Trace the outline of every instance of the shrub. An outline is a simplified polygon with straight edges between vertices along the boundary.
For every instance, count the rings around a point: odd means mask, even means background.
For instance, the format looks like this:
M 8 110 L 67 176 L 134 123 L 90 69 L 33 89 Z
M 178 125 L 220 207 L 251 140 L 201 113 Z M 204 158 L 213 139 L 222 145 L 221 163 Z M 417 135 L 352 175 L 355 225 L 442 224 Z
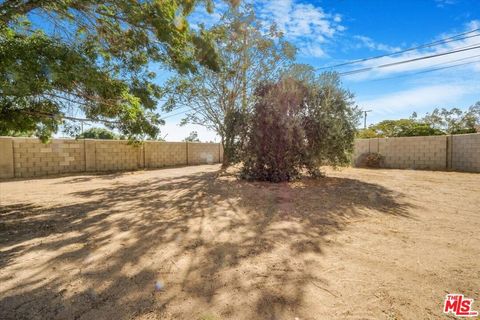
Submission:
M 350 108 L 350 92 L 340 89 L 338 78 L 335 74 L 328 74 L 316 79 L 314 83 L 302 81 L 291 78 L 284 78 L 276 83 L 268 83 L 258 87 L 256 91 L 257 101 L 254 107 L 254 111 L 244 154 L 244 164 L 241 176 L 248 179 L 278 182 L 291 180 L 297 177 L 305 170 L 312 176 L 320 176 L 320 166 L 324 164 L 339 165 L 349 163 L 349 153 L 352 149 L 355 132 L 355 124 L 356 118 L 354 109 Z
M 361 155 L 357 161 L 357 166 L 362 167 L 375 168 L 379 168 L 383 166 L 384 157 L 379 153 L 371 152 L 367 153 L 365 153 Z
M 252 125 L 246 148 L 244 165 L 242 174 L 246 179 L 260 180 L 276 182 L 287 181 L 299 175 L 305 149 L 305 131 L 302 126 L 301 114 L 303 97 L 305 96 L 305 88 L 290 79 L 274 84 L 267 84 L 257 88 L 256 93 L 260 100 L 255 104 Z

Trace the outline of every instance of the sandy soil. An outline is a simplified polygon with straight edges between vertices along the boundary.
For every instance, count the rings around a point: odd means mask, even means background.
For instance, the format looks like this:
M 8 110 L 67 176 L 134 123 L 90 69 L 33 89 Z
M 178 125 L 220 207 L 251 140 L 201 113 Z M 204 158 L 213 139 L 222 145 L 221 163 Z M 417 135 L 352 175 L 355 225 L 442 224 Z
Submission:
M 430 319 L 447 318 L 441 312 L 446 293 L 462 293 L 477 300 L 474 304 L 475 310 L 480 310 L 480 174 L 391 170 L 345 169 L 340 171 L 327 170 L 327 178 L 279 184 L 240 182 L 214 165 L 93 176 L 88 175 L 0 182 L 0 319 L 302 319 Z

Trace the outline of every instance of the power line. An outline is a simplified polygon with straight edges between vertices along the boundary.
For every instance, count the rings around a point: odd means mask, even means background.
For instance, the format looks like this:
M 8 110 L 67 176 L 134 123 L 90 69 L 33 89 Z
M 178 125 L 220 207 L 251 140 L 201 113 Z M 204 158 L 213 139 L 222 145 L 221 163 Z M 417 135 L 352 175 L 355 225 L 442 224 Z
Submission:
M 379 81 L 383 80 L 399 78 L 406 77 L 413 75 L 419 74 L 441 70 L 450 68 L 460 66 L 466 65 L 479 62 L 480 60 L 477 60 L 473 61 L 464 63 L 456 64 L 444 67 L 421 70 L 417 72 L 405 74 L 397 76 L 375 79 L 369 80 L 372 81 Z M 433 67 L 450 64 L 454 62 L 457 62 L 471 59 L 480 57 L 480 53 L 479 55 L 475 55 L 459 59 L 456 59 L 445 62 L 434 64 L 429 66 L 429 67 Z
M 395 52 L 386 54 L 369 57 L 355 60 L 348 61 L 343 63 L 317 68 L 316 70 L 330 69 L 339 67 L 358 63 L 367 61 L 400 54 L 416 50 L 421 49 L 437 46 L 443 44 L 475 37 L 480 36 L 480 33 L 478 34 L 462 37 L 461 36 L 475 32 L 480 31 L 480 27 L 476 29 L 449 37 L 429 43 L 424 44 Z
M 379 81 L 400 78 L 405 77 L 431 72 L 447 69 L 475 63 L 480 63 L 480 60 L 474 60 L 476 61 L 472 61 L 438 68 L 428 69 L 417 72 L 399 76 L 376 79 L 369 80 L 372 81 Z M 476 55 L 472 56 L 459 59 L 452 60 L 447 62 L 440 63 L 432 65 L 432 66 L 436 66 L 448 64 L 454 62 L 456 62 L 461 61 L 478 57 L 480 57 L 480 55 Z M 189 108 L 191 107 L 185 107 L 190 109 L 186 110 L 173 114 L 172 114 L 162 118 L 165 119 L 178 115 L 184 114 L 190 111 L 196 111 Z M 366 112 L 370 112 L 373 110 L 368 110 L 366 111 L 362 110 L 360 111 L 365 112 L 365 119 L 366 117 Z
M 74 121 L 91 122 L 98 122 L 114 124 L 118 124 L 120 122 L 116 121 L 97 119 L 93 119 L 81 118 L 63 115 L 59 114 L 55 114 L 42 112 L 19 110 L 19 112 L 28 113 L 26 114 L 36 115 L 53 118 L 60 117 L 60 118 Z M 184 111 L 173 114 L 167 116 L 162 118 L 162 119 L 166 119 L 177 115 L 183 114 L 192 110 L 190 107 L 189 109 Z
M 177 109 L 175 110 L 179 110 L 187 108 L 188 109 L 174 114 L 172 114 L 164 117 L 161 119 L 166 119 L 174 116 L 184 114 L 190 111 L 197 111 L 198 113 L 198 110 L 199 109 L 188 106 L 184 106 Z
M 475 55 L 458 59 L 456 59 L 440 63 L 430 65 L 429 67 L 433 67 L 441 65 L 443 65 L 455 62 L 462 61 L 478 57 L 480 57 L 480 53 L 479 55 Z
M 401 75 L 398 76 L 375 79 L 369 80 L 372 81 L 378 81 L 389 80 L 399 78 L 412 76 L 420 74 L 438 71 L 452 68 L 471 64 L 476 63 L 480 63 L 480 60 L 474 60 L 476 61 L 472 61 L 453 65 L 449 66 L 442 67 L 424 70 L 418 72 Z
M 35 111 L 19 110 L 19 112 L 23 112 L 27 114 L 36 115 L 52 118 L 60 117 L 60 118 L 74 121 L 91 122 L 100 122 L 105 123 L 118 124 L 119 122 L 118 121 L 114 121 L 97 119 L 77 118 L 77 117 L 66 116 L 61 114 L 56 114 L 41 112 Z
M 363 68 L 339 73 L 340 76 L 350 75 L 382 68 L 390 67 L 412 62 L 424 60 L 433 58 L 452 54 L 472 50 L 479 49 L 480 45 L 478 43 L 471 46 L 465 47 L 455 50 L 445 52 L 426 56 L 405 60 L 395 62 L 381 65 Z
M 173 114 L 172 114 L 161 118 L 164 119 L 170 118 L 172 117 L 186 113 L 192 110 L 191 109 L 191 108 L 188 107 L 189 109 L 184 111 Z

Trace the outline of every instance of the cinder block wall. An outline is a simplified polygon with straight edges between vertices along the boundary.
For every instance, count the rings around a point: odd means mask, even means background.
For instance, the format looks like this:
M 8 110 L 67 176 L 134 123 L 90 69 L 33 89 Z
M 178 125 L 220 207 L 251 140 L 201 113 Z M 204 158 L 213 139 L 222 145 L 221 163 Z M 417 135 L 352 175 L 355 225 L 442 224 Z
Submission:
M 40 176 L 73 172 L 81 172 L 85 170 L 84 141 L 54 139 L 50 144 L 43 144 L 37 139 L 13 138 L 13 153 L 14 173 L 15 177 L 25 177 Z
M 466 135 L 438 136 L 414 137 L 386 138 L 362 139 L 356 139 L 353 157 L 353 163 L 357 165 L 359 156 L 365 153 L 372 152 L 377 152 L 384 156 L 384 166 L 388 168 L 413 169 L 444 170 L 454 170 L 463 171 L 480 172 L 480 134 L 470 134 Z
M 447 151 L 446 136 L 432 136 L 430 137 L 413 137 L 391 138 L 381 138 L 377 139 L 378 149 L 373 151 L 384 155 L 385 162 L 384 164 L 386 168 L 420 169 L 441 170 L 446 168 L 446 160 Z
M 145 159 L 145 168 L 157 168 L 166 166 L 179 165 L 187 165 L 187 143 L 183 142 L 152 142 L 148 141 L 143 144 Z
M 143 168 L 143 153 L 141 145 L 130 144 L 126 141 L 112 140 L 95 140 L 95 165 L 96 171 L 110 171 L 133 170 Z
M 188 143 L 188 149 L 187 147 L 188 155 L 188 164 L 190 165 L 206 163 L 217 163 L 221 161 L 220 159 L 221 155 L 220 145 L 215 143 Z
M 353 156 L 353 161 L 354 165 L 358 163 L 357 162 L 359 158 L 362 154 L 369 153 L 370 151 L 370 139 L 359 139 L 355 140 Z
M 83 140 L 61 139 L 54 139 L 45 145 L 35 138 L 0 137 L 0 178 L 27 177 L 34 177 L 66 173 L 105 171 L 134 170 L 144 168 L 156 168 L 177 165 L 188 165 L 217 163 L 222 161 L 223 151 L 220 144 L 209 143 L 166 142 L 150 141 L 141 144 L 130 144 L 126 141 L 118 140 L 97 140 L 87 139 Z
M 14 160 L 13 151 L 13 139 L 9 138 L 0 137 L 0 178 L 9 178 L 14 176 L 14 165 L 13 158 Z
M 451 140 L 451 169 L 461 171 L 480 172 L 480 134 L 476 134 L 454 135 Z

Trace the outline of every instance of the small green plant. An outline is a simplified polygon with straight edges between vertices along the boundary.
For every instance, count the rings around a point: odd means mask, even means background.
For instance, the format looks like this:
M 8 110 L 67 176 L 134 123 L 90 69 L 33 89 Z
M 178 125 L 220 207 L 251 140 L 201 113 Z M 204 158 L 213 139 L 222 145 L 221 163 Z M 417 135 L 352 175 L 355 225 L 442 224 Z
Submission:
M 375 168 L 379 168 L 383 166 L 384 157 L 379 153 L 373 152 L 368 152 L 370 153 L 365 153 L 360 156 L 357 162 L 357 166 L 362 167 Z

